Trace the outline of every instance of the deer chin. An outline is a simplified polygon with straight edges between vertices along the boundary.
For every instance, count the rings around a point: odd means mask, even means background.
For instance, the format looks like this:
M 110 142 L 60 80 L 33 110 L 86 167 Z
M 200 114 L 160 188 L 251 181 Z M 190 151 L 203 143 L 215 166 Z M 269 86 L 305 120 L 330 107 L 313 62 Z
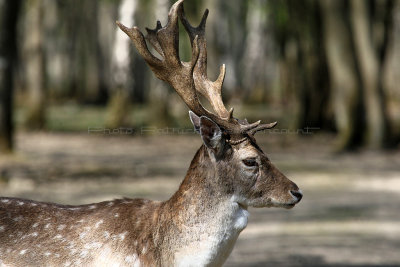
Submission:
M 294 204 L 282 204 L 274 206 L 275 207 L 280 208 L 291 209 L 296 205 Z
M 271 198 L 266 198 L 268 199 L 260 199 L 254 200 L 249 203 L 249 206 L 256 208 L 279 208 L 292 209 L 296 204 L 297 203 L 289 202 L 280 202 L 276 200 Z

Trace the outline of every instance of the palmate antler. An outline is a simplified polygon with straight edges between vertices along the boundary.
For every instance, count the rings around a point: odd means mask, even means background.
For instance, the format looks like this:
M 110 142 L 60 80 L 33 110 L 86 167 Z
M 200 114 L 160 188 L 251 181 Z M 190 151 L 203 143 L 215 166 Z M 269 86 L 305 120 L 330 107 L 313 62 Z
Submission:
M 150 29 L 146 28 L 147 34 L 145 38 L 137 27 L 129 28 L 117 21 L 117 24 L 131 39 L 141 55 L 153 71 L 156 77 L 167 82 L 173 87 L 189 108 L 192 111 L 198 116 L 206 116 L 211 119 L 221 127 L 227 133 L 232 136 L 253 135 L 258 131 L 271 128 L 275 126 L 276 122 L 268 124 L 260 124 L 260 121 L 249 124 L 246 120 L 242 121 L 233 117 L 233 107 L 229 112 L 225 107 L 222 100 L 221 91 L 225 75 L 225 64 L 220 67 L 220 74 L 216 81 L 212 82 L 207 77 L 207 56 L 205 32 L 206 21 L 208 14 L 208 10 L 206 10 L 198 27 L 193 27 L 187 20 L 184 13 L 183 4 L 183 0 L 178 0 L 171 8 L 169 12 L 167 25 L 163 27 L 159 20 L 155 29 Z M 179 59 L 179 40 L 178 19 L 180 19 L 186 30 L 190 38 L 192 49 L 192 57 L 190 62 L 184 62 Z M 209 102 L 215 113 L 212 113 L 203 107 L 198 98 L 198 93 L 204 96 Z M 146 39 L 160 55 L 162 59 L 155 57 L 149 50 L 146 43 Z

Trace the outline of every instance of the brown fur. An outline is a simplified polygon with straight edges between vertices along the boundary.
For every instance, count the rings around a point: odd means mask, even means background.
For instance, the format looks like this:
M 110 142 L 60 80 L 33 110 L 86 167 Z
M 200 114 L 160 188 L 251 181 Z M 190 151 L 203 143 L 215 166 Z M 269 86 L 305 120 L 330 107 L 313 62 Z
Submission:
M 270 198 L 280 198 L 282 203 L 293 202 L 288 190 L 298 190 L 297 186 L 281 174 L 269 161 L 265 155 L 248 141 L 237 146 L 226 146 L 223 158 L 213 163 L 213 155 L 204 145 L 198 150 L 178 191 L 166 202 L 158 202 L 141 199 L 122 199 L 78 206 L 61 205 L 14 198 L 0 198 L 0 262 L 6 266 L 94 266 L 106 248 L 111 248 L 110 253 L 119 261 L 126 264 L 120 266 L 133 266 L 129 260 L 136 257 L 142 266 L 171 266 L 175 263 L 174 253 L 201 238 L 200 234 L 193 230 L 199 225 L 206 224 L 216 215 L 218 204 L 237 194 L 248 198 L 248 204 L 256 206 L 271 206 Z M 240 169 L 236 164 L 235 157 L 244 150 L 248 150 L 259 155 L 263 163 L 262 172 L 252 180 L 245 179 L 241 180 Z

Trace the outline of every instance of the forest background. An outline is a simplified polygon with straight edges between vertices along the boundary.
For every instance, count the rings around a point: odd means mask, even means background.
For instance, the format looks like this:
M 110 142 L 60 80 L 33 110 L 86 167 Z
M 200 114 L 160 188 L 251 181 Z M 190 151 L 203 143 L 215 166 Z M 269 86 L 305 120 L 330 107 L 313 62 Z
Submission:
M 279 120 L 278 128 L 287 131 L 303 132 L 310 128 L 319 133 L 333 133 L 336 137 L 333 147 L 338 151 L 362 148 L 381 149 L 398 147 L 400 139 L 400 8 L 396 0 L 346 1 L 284 0 L 251 0 L 245 1 L 191 0 L 185 2 L 186 13 L 193 23 L 198 23 L 205 8 L 210 9 L 207 30 L 209 68 L 208 72 L 211 79 L 216 78 L 220 64 L 225 63 L 228 68 L 222 96 L 228 107 L 235 106 L 237 116 L 268 121 Z M 157 17 L 165 25 L 168 10 L 173 0 L 137 0 L 65 1 L 43 0 L 3 1 L 1 5 L 0 70 L 0 151 L 12 150 L 12 138 L 14 130 L 83 131 L 91 127 L 114 129 L 125 127 L 141 132 L 142 127 L 189 127 L 185 106 L 167 85 L 156 79 L 127 37 L 116 26 L 115 21 L 119 20 L 127 25 L 153 28 Z M 180 52 L 183 59 L 190 59 L 190 44 L 182 26 Z

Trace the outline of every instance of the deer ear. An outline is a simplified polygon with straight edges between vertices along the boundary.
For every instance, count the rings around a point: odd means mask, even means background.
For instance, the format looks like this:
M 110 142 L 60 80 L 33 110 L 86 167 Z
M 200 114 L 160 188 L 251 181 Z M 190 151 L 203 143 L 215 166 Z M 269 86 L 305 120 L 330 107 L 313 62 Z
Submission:
M 200 119 L 200 134 L 205 145 L 213 151 L 216 156 L 218 156 L 221 152 L 223 148 L 224 141 L 222 136 L 222 132 L 219 126 L 214 122 L 208 118 L 204 116 L 203 115 Z
M 194 112 L 190 111 L 189 112 L 189 116 L 192 123 L 196 132 L 199 133 L 200 133 L 200 117 L 195 114 Z

